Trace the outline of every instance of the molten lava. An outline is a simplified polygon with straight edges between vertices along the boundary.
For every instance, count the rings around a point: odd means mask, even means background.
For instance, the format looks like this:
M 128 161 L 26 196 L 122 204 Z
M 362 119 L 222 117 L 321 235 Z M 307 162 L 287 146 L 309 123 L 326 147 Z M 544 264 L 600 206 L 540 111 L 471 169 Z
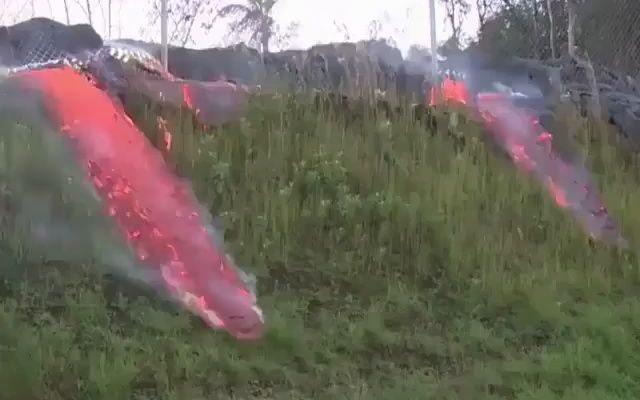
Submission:
M 584 167 L 566 162 L 553 148 L 553 135 L 544 129 L 537 118 L 518 106 L 505 94 L 497 92 L 485 92 L 477 94 L 473 100 L 465 88 L 464 81 L 445 77 L 441 82 L 439 87 L 433 85 L 428 100 L 431 106 L 442 103 L 452 106 L 467 105 L 467 111 L 479 115 L 484 125 L 498 144 L 509 156 L 518 168 L 536 178 L 550 194 L 558 207 L 570 211 L 593 238 L 624 246 L 626 242 L 620 235 L 614 222 L 609 215 L 596 190 L 592 188 L 592 184 Z
M 16 76 L 22 85 L 33 87 L 43 93 L 46 109 L 74 148 L 77 159 L 100 198 L 108 215 L 114 220 L 121 234 L 133 249 L 142 266 L 161 278 L 165 289 L 175 298 L 214 327 L 224 329 L 238 339 L 256 339 L 262 335 L 263 320 L 254 295 L 248 290 L 235 267 L 223 251 L 216 246 L 197 211 L 197 203 L 186 184 L 170 172 L 161 155 L 134 125 L 120 107 L 116 107 L 108 95 L 91 84 L 86 78 L 71 68 L 65 67 L 22 72 Z M 165 147 L 170 147 L 170 136 L 166 137 Z

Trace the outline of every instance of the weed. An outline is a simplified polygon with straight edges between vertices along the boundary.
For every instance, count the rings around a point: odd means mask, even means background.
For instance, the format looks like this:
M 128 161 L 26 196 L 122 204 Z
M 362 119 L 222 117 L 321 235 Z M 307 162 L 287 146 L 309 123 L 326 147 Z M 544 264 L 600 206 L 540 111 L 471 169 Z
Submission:
M 238 262 L 258 277 L 258 294 L 269 324 L 264 341 L 239 344 L 223 334 L 211 331 L 186 313 L 143 293 L 106 289 L 106 280 L 92 264 L 27 264 L 11 246 L 2 253 L 0 319 L 0 399 L 42 400 L 83 399 L 377 399 L 488 399 L 640 399 L 639 278 L 636 250 L 623 252 L 591 244 L 569 216 L 557 209 L 538 185 L 519 175 L 504 159 L 494 156 L 472 125 L 461 128 L 469 138 L 460 152 L 446 135 L 433 135 L 407 115 L 386 125 L 372 118 L 345 118 L 283 98 L 256 99 L 245 121 L 208 131 L 194 128 L 191 119 L 173 115 L 174 148 L 167 157 L 179 174 L 189 177 L 202 203 L 221 219 L 227 244 Z M 566 123 L 578 141 L 613 216 L 617 218 L 626 237 L 634 244 L 640 235 L 640 212 L 636 211 L 640 190 L 634 160 L 617 156 L 616 146 L 600 131 L 576 118 Z M 153 114 L 138 112 L 135 119 L 152 134 Z

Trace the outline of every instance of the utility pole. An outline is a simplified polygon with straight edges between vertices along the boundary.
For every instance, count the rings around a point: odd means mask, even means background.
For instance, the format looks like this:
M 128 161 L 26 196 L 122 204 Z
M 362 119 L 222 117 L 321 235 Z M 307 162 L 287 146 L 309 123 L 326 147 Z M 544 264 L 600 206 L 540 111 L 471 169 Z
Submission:
M 168 71 L 168 6 L 167 4 L 168 0 L 160 0 L 161 4 L 160 18 L 161 22 L 161 60 L 165 71 Z
M 429 0 L 430 29 L 431 49 L 431 70 L 434 83 L 437 78 L 438 74 L 437 44 L 436 29 L 435 2 L 435 0 Z

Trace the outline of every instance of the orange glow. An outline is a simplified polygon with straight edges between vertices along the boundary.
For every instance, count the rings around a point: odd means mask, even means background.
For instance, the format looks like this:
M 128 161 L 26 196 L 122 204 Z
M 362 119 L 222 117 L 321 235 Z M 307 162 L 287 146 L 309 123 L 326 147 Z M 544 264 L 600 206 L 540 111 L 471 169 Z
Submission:
M 438 103 L 438 94 L 440 97 L 440 102 L 448 105 L 455 104 L 459 104 L 463 105 L 467 103 L 469 96 L 464 82 L 460 80 L 456 80 L 446 77 L 441 82 L 439 87 L 435 85 L 431 87 L 428 104 L 433 107 Z M 439 88 L 439 93 L 435 92 Z
M 106 93 L 96 88 L 80 74 L 68 67 L 24 72 L 18 76 L 22 84 L 35 87 L 44 94 L 46 105 L 61 128 L 60 133 L 71 139 L 78 161 L 102 201 L 105 210 L 116 223 L 123 237 L 132 247 L 143 265 L 165 277 L 164 282 L 167 289 L 211 325 L 224 328 L 238 338 L 256 338 L 261 335 L 262 317 L 257 314 L 254 300 L 226 255 L 216 247 L 204 228 L 197 210 L 198 206 L 186 185 L 169 170 L 159 152 L 151 145 L 120 108 L 116 107 Z M 241 326 L 235 321 L 240 316 L 248 321 Z M 187 298 L 196 296 L 202 300 L 194 303 Z M 166 148 L 171 148 L 169 131 Z M 167 270 L 174 280 L 167 279 Z
M 494 139 L 510 156 L 516 166 L 539 180 L 559 208 L 570 210 L 592 237 L 603 237 L 604 233 L 620 238 L 614 223 L 604 206 L 591 187 L 588 179 L 579 167 L 564 160 L 553 148 L 553 135 L 544 129 L 537 118 L 513 104 L 509 98 L 500 93 L 482 93 L 477 96 L 476 107 L 485 126 Z
M 163 152 L 167 153 L 171 150 L 172 142 L 172 135 L 167 126 L 167 121 L 163 117 L 159 116 L 157 118 L 158 129 L 162 136 L 160 139 L 160 143 L 158 143 L 159 147 Z

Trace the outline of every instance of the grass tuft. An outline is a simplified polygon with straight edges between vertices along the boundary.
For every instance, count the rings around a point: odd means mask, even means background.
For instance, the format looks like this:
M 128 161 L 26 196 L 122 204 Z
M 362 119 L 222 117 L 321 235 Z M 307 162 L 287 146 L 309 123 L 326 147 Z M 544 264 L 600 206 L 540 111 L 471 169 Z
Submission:
M 248 399 L 386 399 L 535 400 L 640 398 L 640 313 L 640 280 L 636 244 L 640 235 L 640 216 L 635 199 L 640 198 L 636 160 L 623 154 L 605 130 L 573 115 L 560 118 L 559 127 L 580 144 L 577 156 L 584 157 L 632 249 L 625 252 L 590 243 L 570 215 L 561 212 L 535 182 L 519 175 L 505 159 L 495 156 L 474 125 L 465 126 L 466 144 L 461 151 L 447 135 L 434 134 L 405 116 L 388 124 L 369 116 L 353 118 L 284 97 L 273 99 L 255 98 L 245 121 L 204 133 L 179 113 L 170 118 L 175 145 L 168 159 L 178 172 L 191 180 L 201 202 L 221 219 L 228 248 L 241 266 L 258 276 L 258 295 L 270 325 L 263 342 L 238 343 L 220 333 L 212 332 L 186 313 L 151 296 L 124 290 L 122 284 L 110 282 L 91 263 L 42 263 L 24 260 L 19 247 L 4 239 L 0 279 L 0 400 L 127 399 L 147 400 Z M 136 112 L 136 119 L 153 138 L 154 111 Z

